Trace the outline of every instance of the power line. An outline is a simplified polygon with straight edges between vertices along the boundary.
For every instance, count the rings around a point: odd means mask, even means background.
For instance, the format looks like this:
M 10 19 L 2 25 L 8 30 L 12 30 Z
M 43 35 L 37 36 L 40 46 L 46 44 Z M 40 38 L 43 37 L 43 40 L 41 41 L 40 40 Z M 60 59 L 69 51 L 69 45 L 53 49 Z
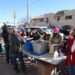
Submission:
M 24 8 L 28 9 L 26 10 L 27 12 L 27 23 L 29 20 L 29 14 L 30 10 L 29 10 L 31 6 L 32 9 L 32 6 L 35 7 L 33 6 L 42 0 L 35 0 L 35 1 L 31 3 L 31 0 L 27 0 L 27 4 L 23 6 L 25 7 Z

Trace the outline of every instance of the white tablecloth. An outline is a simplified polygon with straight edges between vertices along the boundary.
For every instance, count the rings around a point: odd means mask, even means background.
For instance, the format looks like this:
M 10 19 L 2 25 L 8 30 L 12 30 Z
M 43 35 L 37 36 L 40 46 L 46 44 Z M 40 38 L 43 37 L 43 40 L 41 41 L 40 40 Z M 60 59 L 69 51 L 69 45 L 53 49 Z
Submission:
M 59 57 L 55 59 L 53 57 L 52 59 L 49 53 L 48 53 L 40 55 L 36 56 L 38 55 L 34 55 L 29 52 L 28 52 L 24 50 L 23 53 L 29 56 L 37 59 L 45 62 L 50 63 L 54 65 L 56 65 L 60 63 L 61 61 L 66 59 L 66 56 L 62 55 Z

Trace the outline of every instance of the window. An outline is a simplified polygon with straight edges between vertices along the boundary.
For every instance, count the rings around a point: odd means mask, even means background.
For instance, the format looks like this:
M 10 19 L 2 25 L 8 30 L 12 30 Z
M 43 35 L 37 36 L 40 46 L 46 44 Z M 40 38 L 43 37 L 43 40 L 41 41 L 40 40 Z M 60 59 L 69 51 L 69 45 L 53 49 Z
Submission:
M 40 19 L 40 22 L 43 22 L 44 20 L 45 19 Z
M 60 11 L 55 14 L 59 15 L 64 14 L 64 11 Z
M 66 16 L 65 19 L 72 19 L 72 16 Z
M 61 20 L 60 19 L 60 16 L 57 16 L 57 21 Z
M 49 21 L 48 17 L 47 19 L 46 17 L 46 23 L 50 22 Z

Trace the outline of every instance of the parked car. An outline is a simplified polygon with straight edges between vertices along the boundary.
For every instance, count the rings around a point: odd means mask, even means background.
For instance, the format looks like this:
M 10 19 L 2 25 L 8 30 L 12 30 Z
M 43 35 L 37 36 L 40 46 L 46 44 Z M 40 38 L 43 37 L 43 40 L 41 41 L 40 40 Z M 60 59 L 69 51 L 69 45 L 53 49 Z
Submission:
M 51 29 L 49 28 L 53 29 L 56 27 L 52 25 L 49 25 L 48 28 Z
M 50 30 L 46 27 L 38 27 L 35 26 L 30 28 L 32 30 L 30 31 L 35 30 L 36 30 L 42 35 L 45 33 L 50 33 Z
M 66 34 L 64 33 L 69 34 L 69 32 L 73 27 L 69 25 L 66 25 L 62 26 L 60 29 L 59 28 L 60 32 Z
M 50 25 L 47 27 L 52 33 L 53 31 L 53 30 L 55 27 L 56 26 Z

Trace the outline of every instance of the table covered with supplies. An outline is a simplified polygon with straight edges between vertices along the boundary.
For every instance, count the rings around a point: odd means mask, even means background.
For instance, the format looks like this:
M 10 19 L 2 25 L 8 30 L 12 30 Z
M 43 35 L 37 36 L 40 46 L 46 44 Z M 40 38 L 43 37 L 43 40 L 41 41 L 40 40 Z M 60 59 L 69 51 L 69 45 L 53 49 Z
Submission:
M 51 73 L 54 68 L 54 74 L 56 74 L 56 66 L 64 60 L 66 59 L 66 56 L 65 56 L 61 53 L 59 57 L 57 58 L 52 58 L 54 57 L 50 55 L 49 52 L 46 52 L 42 54 L 38 54 L 40 55 L 34 53 L 31 51 L 27 50 L 23 50 L 23 52 L 24 54 L 34 58 L 37 60 L 38 70 L 40 71 L 41 75 L 53 75 Z

